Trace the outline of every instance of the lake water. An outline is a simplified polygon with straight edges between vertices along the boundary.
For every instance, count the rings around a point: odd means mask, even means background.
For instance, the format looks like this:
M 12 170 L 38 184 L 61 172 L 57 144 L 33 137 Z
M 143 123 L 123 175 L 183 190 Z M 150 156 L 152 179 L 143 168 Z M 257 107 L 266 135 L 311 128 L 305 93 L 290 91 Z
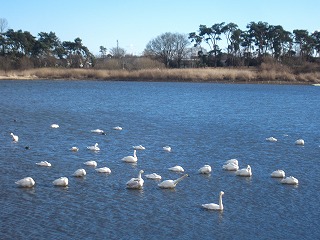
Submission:
M 78 81 L 0 81 L 0 174 L 1 188 L 0 192 L 1 214 L 0 239 L 315 239 L 320 238 L 319 213 L 319 184 L 320 136 L 319 119 L 320 87 L 309 86 L 187 83 Z M 164 179 L 176 179 L 183 174 L 167 170 L 174 165 L 181 165 L 190 176 L 179 183 L 174 190 L 160 189 L 157 185 L 159 181 L 145 179 L 145 174 L 156 172 Z M 223 171 L 222 166 L 225 161 L 232 158 L 238 159 L 241 168 L 251 165 L 253 176 L 248 178 L 236 176 L 234 172 Z M 298 186 L 281 184 L 279 179 L 270 178 L 271 171 L 282 169 L 299 180 Z M 142 168 L 145 184 L 142 190 L 128 190 L 125 183 L 132 177 L 136 177 Z M 202 209 L 201 204 L 219 201 L 219 191 L 224 191 L 222 212 Z M 134 165 L 120 161 L 125 156 L 133 154 L 133 146 L 142 144 L 146 149 L 137 152 L 139 162 Z M 88 160 L 95 160 L 99 167 L 110 167 L 112 174 L 99 174 L 93 168 L 83 165 Z M 28 176 L 37 182 L 32 189 L 18 188 L 15 181 Z M 52 181 L 62 176 L 69 177 L 69 188 L 53 187 Z M 196 171 L 205 164 L 212 165 L 211 175 L 201 175 Z M 85 168 L 88 174 L 83 178 L 71 177 L 77 168 Z M 100 151 L 95 153 L 85 148 L 99 142 Z M 41 161 L 51 162 L 52 167 L 40 167 L 35 164 Z M 90 131 L 97 128 L 105 130 L 106 135 L 95 134 Z M 19 142 L 13 143 L 10 135 L 11 131 L 19 136 Z M 293 143 L 300 138 L 305 140 L 305 146 L 298 146 Z M 164 152 L 162 146 L 172 146 L 172 152 Z M 279 142 L 269 142 L 265 139 L 274 136 Z M 74 153 L 68 149 L 76 145 L 80 150 Z M 49 126 L 54 123 L 59 124 L 60 128 L 54 129 Z M 112 130 L 116 126 L 122 126 L 122 131 Z

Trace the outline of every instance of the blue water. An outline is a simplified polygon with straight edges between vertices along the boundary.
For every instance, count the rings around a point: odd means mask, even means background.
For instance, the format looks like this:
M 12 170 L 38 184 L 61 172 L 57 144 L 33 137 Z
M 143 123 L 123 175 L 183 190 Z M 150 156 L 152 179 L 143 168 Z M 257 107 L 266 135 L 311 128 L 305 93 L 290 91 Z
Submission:
M 46 81 L 0 81 L 0 190 L 1 216 L 0 239 L 315 239 L 320 238 L 319 217 L 319 192 L 318 167 L 320 152 L 320 137 L 319 118 L 320 88 L 310 86 L 185 83 L 108 82 L 102 81 Z M 190 176 L 179 183 L 174 190 L 159 189 L 157 181 L 146 179 L 142 190 L 126 190 L 126 181 L 137 176 L 140 169 L 144 169 L 145 174 L 155 172 L 161 175 L 163 179 L 175 179 L 182 176 L 167 169 L 175 165 L 181 165 Z M 251 165 L 253 174 L 250 178 L 237 177 L 234 172 L 223 171 L 222 166 L 225 161 L 232 158 L 238 159 L 241 168 Z M 279 180 L 270 177 L 271 171 L 282 169 L 299 180 L 299 186 L 282 185 Z M 224 212 L 208 211 L 201 208 L 201 204 L 213 202 L 217 203 L 220 190 L 225 192 L 223 198 Z M 133 153 L 132 145 L 144 145 L 147 150 L 137 151 L 138 163 L 134 165 L 122 162 L 122 158 Z M 37 183 L 32 189 L 17 188 L 15 181 L 28 176 L 32 177 Z M 99 167 L 110 167 L 112 174 L 98 174 L 93 168 L 82 164 L 90 160 L 97 161 Z M 69 177 L 69 188 L 53 187 L 52 181 L 62 176 Z M 205 164 L 210 164 L 213 170 L 209 176 L 200 175 L 196 171 Z M 88 174 L 83 178 L 71 177 L 77 168 L 85 168 Z M 85 148 L 99 142 L 100 152 L 91 152 Z M 35 163 L 46 160 L 52 164 L 51 168 L 39 167 Z M 20 138 L 18 144 L 11 141 L 10 132 L 17 134 Z M 97 128 L 105 130 L 106 135 L 95 134 L 89 131 Z M 305 140 L 305 146 L 298 146 L 293 143 L 300 138 Z M 170 153 L 163 151 L 162 146 L 170 145 L 173 149 Z M 276 143 L 267 142 L 266 138 L 272 136 L 278 139 Z M 80 147 L 79 153 L 69 151 L 72 146 Z M 53 122 L 61 126 L 57 129 L 49 128 Z M 112 130 L 116 126 L 122 126 L 122 131 Z

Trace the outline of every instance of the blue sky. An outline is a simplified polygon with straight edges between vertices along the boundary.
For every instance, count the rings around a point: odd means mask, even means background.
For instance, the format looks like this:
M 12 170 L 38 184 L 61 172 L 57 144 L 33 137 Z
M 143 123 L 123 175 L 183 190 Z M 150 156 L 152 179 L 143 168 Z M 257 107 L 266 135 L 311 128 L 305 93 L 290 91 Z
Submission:
M 28 31 L 35 37 L 40 32 L 55 32 L 61 41 L 72 41 L 78 37 L 82 39 L 83 43 L 95 55 L 99 53 L 99 46 L 103 46 L 109 49 L 116 46 L 119 40 L 119 46 L 125 49 L 128 53 L 141 54 L 149 41 L 165 32 L 184 33 L 196 32 L 201 24 L 209 26 L 223 22 L 228 23 L 232 22 L 238 25 L 240 29 L 245 30 L 248 23 L 262 21 L 272 25 L 280 25 L 286 30 L 291 32 L 295 29 L 304 29 L 310 32 L 320 29 L 320 1 L 314 0 L 268 0 L 264 1 L 254 0 L 191 0 L 85 0 L 3 0 L 1 4 L 0 17 L 7 19 L 10 29 Z

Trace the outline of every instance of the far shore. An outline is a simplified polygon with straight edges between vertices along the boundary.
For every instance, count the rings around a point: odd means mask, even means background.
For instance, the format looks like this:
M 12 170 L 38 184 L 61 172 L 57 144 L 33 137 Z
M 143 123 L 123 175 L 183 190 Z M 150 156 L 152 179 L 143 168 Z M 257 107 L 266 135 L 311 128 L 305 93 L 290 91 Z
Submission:
M 117 81 L 145 81 L 154 82 L 158 81 L 169 82 L 206 82 L 210 83 L 214 82 L 219 83 L 249 83 L 272 84 L 320 84 L 320 72 L 303 73 L 295 74 L 289 71 L 283 71 L 275 69 L 261 70 L 254 68 L 246 68 L 203 68 L 181 69 L 148 69 L 131 71 L 123 70 L 111 70 L 89 69 L 73 69 L 51 68 L 41 68 L 17 71 L 0 71 L 0 80 L 44 80 L 49 79 L 53 80 L 57 79 L 66 80 L 94 80 Z

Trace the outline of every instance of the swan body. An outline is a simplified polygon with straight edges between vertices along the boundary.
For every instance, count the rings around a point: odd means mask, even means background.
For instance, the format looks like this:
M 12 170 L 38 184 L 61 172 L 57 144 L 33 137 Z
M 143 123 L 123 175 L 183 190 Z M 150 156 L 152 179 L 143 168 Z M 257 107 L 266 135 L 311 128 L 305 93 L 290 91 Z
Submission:
M 304 145 L 305 143 L 303 139 L 299 139 L 295 141 L 295 144 L 298 145 Z
M 75 147 L 71 147 L 70 150 L 74 152 L 80 151 L 79 150 L 79 148 L 74 146 Z
M 285 172 L 282 170 L 275 170 L 277 171 L 273 171 L 271 174 L 271 177 L 278 178 L 284 178 L 285 176 Z
M 97 162 L 95 161 L 88 161 L 84 163 L 85 165 L 90 166 L 96 167 L 97 166 Z
M 222 191 L 220 191 L 219 198 L 219 204 L 211 203 L 206 204 L 202 204 L 202 207 L 209 210 L 217 210 L 222 211 L 223 209 L 222 197 L 224 194 L 224 192 Z
M 59 125 L 57 124 L 51 124 L 51 128 L 59 128 Z
M 207 174 L 211 173 L 212 169 L 210 165 L 205 165 L 199 169 L 198 172 L 202 174 Z
M 123 158 L 122 157 L 122 161 L 130 163 L 134 163 L 137 162 L 138 159 L 136 155 L 136 149 L 134 149 L 133 156 L 127 156 Z
M 110 168 L 106 167 L 103 167 L 95 169 L 98 173 L 111 173 L 111 172 Z
M 248 165 L 247 168 L 244 168 L 236 171 L 236 175 L 245 177 L 249 177 L 252 176 L 252 173 L 250 165 Z
M 43 161 L 36 163 L 38 166 L 51 167 L 52 166 L 51 163 L 50 163 L 46 161 Z
M 80 169 L 76 170 L 73 174 L 74 177 L 82 177 L 86 175 L 86 173 L 85 169 Z
M 98 147 L 98 143 L 94 143 L 96 144 L 93 146 L 89 146 L 86 148 L 92 151 L 100 151 L 100 148 Z
M 122 127 L 118 126 L 112 128 L 115 130 L 122 130 Z
M 126 184 L 127 188 L 132 189 L 141 189 L 143 187 L 144 181 L 141 176 L 142 172 L 143 173 L 145 172 L 142 170 L 140 170 L 137 178 L 131 178 Z
M 164 151 L 171 152 L 171 150 L 172 150 L 170 146 L 164 146 L 163 149 Z
M 175 166 L 167 169 L 171 170 L 169 171 L 180 172 L 184 172 L 184 169 L 180 166 L 177 165 Z
M 34 178 L 28 177 L 21 179 L 15 182 L 19 187 L 33 187 L 35 185 L 35 181 L 32 179 Z
M 240 167 L 236 164 L 232 163 L 228 163 L 224 165 L 221 167 L 225 170 L 230 171 L 237 171 L 239 168 Z
M 93 133 L 103 134 L 105 132 L 103 130 L 99 129 L 95 129 L 90 131 Z
M 170 189 L 175 188 L 178 183 L 185 178 L 189 176 L 190 175 L 186 174 L 181 177 L 175 180 L 165 180 L 158 184 L 159 187 L 162 188 L 168 188 Z
M 16 142 L 20 141 L 19 140 L 19 137 L 18 136 L 13 134 L 14 133 L 10 133 L 11 136 L 13 141 Z
M 162 177 L 159 175 L 155 173 L 151 173 L 153 174 L 148 174 L 144 175 L 147 177 L 145 178 L 156 180 L 161 180 Z
M 288 177 L 287 177 L 281 180 L 281 183 L 285 184 L 296 185 L 298 184 L 298 179 L 294 178 L 296 177 L 290 176 Z
M 136 150 L 145 150 L 145 147 L 141 145 L 136 145 L 138 146 L 134 146 L 132 147 Z
M 54 184 L 52 185 L 64 187 L 68 186 L 68 178 L 66 177 L 61 177 L 57 179 L 52 182 Z
M 269 137 L 265 139 L 268 141 L 271 142 L 277 142 L 277 139 L 273 137 Z
M 238 160 L 236 159 L 230 159 L 226 161 L 225 164 L 234 163 L 232 164 L 239 165 Z

